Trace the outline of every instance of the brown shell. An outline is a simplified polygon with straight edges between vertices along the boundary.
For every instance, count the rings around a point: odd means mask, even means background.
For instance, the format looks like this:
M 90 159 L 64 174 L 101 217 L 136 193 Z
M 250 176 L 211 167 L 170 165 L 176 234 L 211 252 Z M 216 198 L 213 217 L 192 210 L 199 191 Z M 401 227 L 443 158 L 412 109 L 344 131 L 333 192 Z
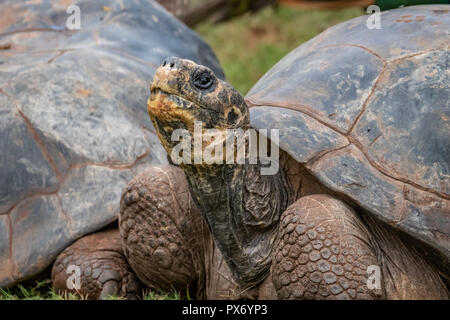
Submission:
M 58 253 L 79 237 L 103 227 L 117 218 L 122 188 L 137 174 L 152 165 L 167 163 L 166 154 L 155 134 L 146 109 L 150 81 L 162 60 L 167 56 L 177 56 L 187 58 L 208 66 L 222 77 L 223 73 L 210 47 L 193 32 L 154 2 L 141 0 L 133 1 L 105 0 L 101 2 L 86 0 L 72 2 L 47 0 L 33 3 L 12 0 L 0 2 L 0 38 L 0 287 L 8 286 L 39 273 L 51 263 Z M 79 5 L 81 16 L 80 30 L 67 30 L 66 21 L 74 12 L 65 12 L 71 4 Z
M 248 94 L 246 99 L 250 106 L 252 126 L 261 129 L 280 129 L 280 147 L 305 166 L 327 187 L 349 197 L 357 204 L 385 222 L 434 247 L 444 259 L 443 263 L 448 269 L 450 254 L 450 98 L 449 55 L 450 5 L 412 6 L 381 13 L 381 29 L 368 29 L 366 23 L 368 16 L 359 17 L 331 28 L 294 50 L 264 75 Z

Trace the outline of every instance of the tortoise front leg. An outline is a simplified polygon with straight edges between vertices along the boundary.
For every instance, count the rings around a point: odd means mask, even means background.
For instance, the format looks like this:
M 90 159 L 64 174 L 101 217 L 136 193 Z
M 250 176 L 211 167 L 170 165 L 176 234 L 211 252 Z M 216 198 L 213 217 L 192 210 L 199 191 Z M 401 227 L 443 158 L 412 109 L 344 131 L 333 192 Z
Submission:
M 205 270 L 204 263 L 204 232 L 208 229 L 191 197 L 186 179 L 182 169 L 172 166 L 152 168 L 134 178 L 122 194 L 119 222 L 119 227 L 123 240 L 124 251 L 129 263 L 142 282 L 147 286 L 154 289 L 167 292 L 174 289 L 185 295 L 188 289 L 190 295 L 202 298 L 205 292 L 204 287 Z
M 272 279 L 279 298 L 288 299 L 448 299 L 448 292 L 437 272 L 416 249 L 392 229 L 369 216 L 361 216 L 343 202 L 327 195 L 311 195 L 299 199 L 283 213 L 275 249 L 272 270 Z
M 311 195 L 299 199 L 283 213 L 274 254 L 274 262 L 272 266 L 272 279 L 280 299 L 373 299 L 383 297 L 383 290 L 372 290 L 368 288 L 366 271 L 369 266 L 378 264 L 378 260 L 374 251 L 371 246 L 369 233 L 354 212 L 342 202 L 326 195 Z
M 102 299 L 115 295 L 133 299 L 141 292 L 142 285 L 130 268 L 123 253 L 122 246 L 122 241 L 118 229 L 112 229 L 83 237 L 64 250 L 57 258 L 52 269 L 52 280 L 55 290 L 60 293 L 69 292 L 80 294 L 83 298 L 92 299 Z

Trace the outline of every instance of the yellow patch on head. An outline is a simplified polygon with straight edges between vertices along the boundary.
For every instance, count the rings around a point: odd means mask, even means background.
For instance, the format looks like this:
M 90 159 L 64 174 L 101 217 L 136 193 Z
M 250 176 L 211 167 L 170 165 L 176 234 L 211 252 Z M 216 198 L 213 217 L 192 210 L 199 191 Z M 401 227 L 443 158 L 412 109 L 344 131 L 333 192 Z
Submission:
M 191 113 L 186 110 L 181 108 L 164 93 L 157 92 L 152 94 L 149 98 L 147 102 L 147 108 L 151 119 L 153 120 L 153 117 L 157 118 L 162 121 L 168 121 L 179 120 L 186 124 L 189 131 L 193 132 L 194 128 L 194 123 L 195 119 Z

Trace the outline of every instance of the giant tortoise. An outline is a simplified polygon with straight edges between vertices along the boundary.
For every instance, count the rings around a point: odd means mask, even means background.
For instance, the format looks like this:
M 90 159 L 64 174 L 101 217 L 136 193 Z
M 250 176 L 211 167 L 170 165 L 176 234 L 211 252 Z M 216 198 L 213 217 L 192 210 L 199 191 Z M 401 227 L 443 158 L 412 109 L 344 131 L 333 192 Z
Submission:
M 156 136 L 146 111 L 146 87 L 163 58 L 169 55 L 181 56 L 206 64 L 223 77 L 222 71 L 210 47 L 193 32 L 167 12 L 158 4 L 151 0 L 117 1 L 112 0 L 61 2 L 56 1 L 26 2 L 10 0 L 0 4 L 0 139 L 0 287 L 7 287 L 36 275 L 48 267 L 59 253 L 77 239 L 102 228 L 117 219 L 121 190 L 134 176 L 151 165 L 167 164 L 167 157 Z M 102 274 L 94 268 L 92 274 L 102 281 L 119 277 L 114 271 L 123 260 L 118 232 L 107 231 L 83 242 L 95 251 L 93 255 L 101 260 L 106 251 L 111 250 L 102 268 L 111 270 Z M 67 28 L 77 27 L 75 15 L 80 12 L 80 30 Z
M 448 299 L 447 282 L 449 278 L 450 155 L 449 54 L 450 6 L 413 6 L 381 13 L 381 29 L 367 29 L 366 17 L 359 17 L 331 28 L 290 53 L 263 76 L 244 98 L 230 85 L 217 77 L 210 68 L 176 57 L 167 58 L 158 69 L 151 84 L 148 110 L 159 139 L 175 165 L 153 168 L 133 179 L 122 194 L 119 224 L 125 256 L 138 277 L 147 286 L 165 290 L 172 288 L 196 290 L 197 297 L 211 298 L 348 299 Z M 279 169 L 269 176 L 261 170 L 272 164 L 269 159 L 278 160 Z M 234 134 L 239 128 L 244 134 L 244 157 Z M 251 162 L 254 145 L 266 150 L 258 160 Z M 251 133 L 251 128 L 258 130 L 258 145 Z M 264 144 L 265 135 L 272 139 L 270 148 Z M 225 150 L 232 145 L 231 159 Z

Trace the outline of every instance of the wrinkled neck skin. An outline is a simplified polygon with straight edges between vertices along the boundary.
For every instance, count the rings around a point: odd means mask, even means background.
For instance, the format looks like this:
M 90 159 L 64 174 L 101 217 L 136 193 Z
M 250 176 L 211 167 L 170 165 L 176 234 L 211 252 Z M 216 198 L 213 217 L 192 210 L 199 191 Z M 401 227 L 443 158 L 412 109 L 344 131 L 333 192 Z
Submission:
M 274 244 L 280 215 L 292 201 L 292 194 L 288 179 L 280 167 L 276 175 L 260 175 L 260 164 L 214 164 L 212 165 L 180 165 L 186 175 L 194 200 L 200 209 L 209 226 L 211 232 L 216 244 L 224 257 L 236 282 L 243 288 L 248 288 L 257 284 L 266 278 L 270 271 L 272 249 Z

